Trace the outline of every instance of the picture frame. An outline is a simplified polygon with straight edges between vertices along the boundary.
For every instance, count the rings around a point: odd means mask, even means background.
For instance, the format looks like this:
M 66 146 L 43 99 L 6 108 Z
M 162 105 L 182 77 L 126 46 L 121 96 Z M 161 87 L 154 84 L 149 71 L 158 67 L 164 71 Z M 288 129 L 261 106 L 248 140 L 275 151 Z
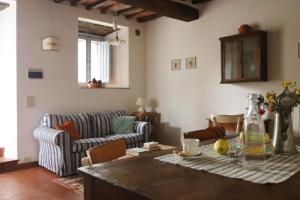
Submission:
M 181 69 L 181 59 L 173 59 L 171 62 L 171 71 L 180 71 Z
M 187 58 L 186 59 L 186 69 L 189 70 L 196 69 L 197 68 L 196 57 L 189 57 Z

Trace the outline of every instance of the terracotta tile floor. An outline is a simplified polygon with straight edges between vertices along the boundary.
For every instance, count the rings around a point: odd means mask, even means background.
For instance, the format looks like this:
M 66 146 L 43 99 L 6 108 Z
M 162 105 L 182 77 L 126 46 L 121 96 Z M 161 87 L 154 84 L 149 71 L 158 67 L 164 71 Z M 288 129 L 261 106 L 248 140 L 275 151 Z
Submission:
M 50 172 L 40 167 L 36 167 L 29 169 L 21 170 L 13 172 L 0 174 L 0 200 L 62 200 L 60 199 L 69 200 L 83 200 L 83 194 L 80 194 L 62 187 L 52 181 L 54 179 L 58 177 Z

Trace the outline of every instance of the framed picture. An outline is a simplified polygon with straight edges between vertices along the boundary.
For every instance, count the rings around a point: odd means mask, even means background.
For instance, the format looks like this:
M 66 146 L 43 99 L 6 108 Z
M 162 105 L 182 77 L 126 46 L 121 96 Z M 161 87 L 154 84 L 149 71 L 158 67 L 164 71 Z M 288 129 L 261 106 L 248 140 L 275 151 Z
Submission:
M 171 70 L 174 71 L 180 71 L 181 69 L 181 59 L 173 59 L 171 62 Z
M 186 69 L 188 70 L 192 69 L 196 69 L 197 68 L 196 63 L 196 57 L 188 57 L 190 58 L 186 58 Z

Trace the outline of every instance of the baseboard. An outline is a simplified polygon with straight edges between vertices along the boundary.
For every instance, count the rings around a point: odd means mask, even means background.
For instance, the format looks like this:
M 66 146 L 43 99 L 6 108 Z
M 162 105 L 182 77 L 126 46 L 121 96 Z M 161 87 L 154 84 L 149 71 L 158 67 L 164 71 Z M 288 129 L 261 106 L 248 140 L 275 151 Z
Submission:
M 11 160 L 9 161 L 0 163 L 0 173 L 10 172 L 20 170 L 27 169 L 31 168 L 36 167 L 38 166 L 38 162 L 37 161 L 18 163 L 18 160 Z
M 38 165 L 38 161 L 30 161 L 32 162 L 28 162 L 18 163 L 18 170 L 26 169 L 31 168 L 37 167 Z
M 10 159 L 1 157 L 0 160 L 0 173 L 8 172 L 17 170 L 18 168 L 18 160 L 14 159 Z

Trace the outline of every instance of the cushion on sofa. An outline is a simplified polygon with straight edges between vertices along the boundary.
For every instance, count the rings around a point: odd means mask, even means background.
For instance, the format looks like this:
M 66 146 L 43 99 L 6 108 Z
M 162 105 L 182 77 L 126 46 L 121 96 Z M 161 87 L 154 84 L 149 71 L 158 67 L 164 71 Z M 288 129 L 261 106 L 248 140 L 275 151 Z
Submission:
M 111 112 L 107 112 L 91 113 L 92 129 L 92 137 L 97 138 L 97 137 L 101 137 L 112 134 L 112 121 L 113 117 L 118 116 L 124 116 L 127 114 L 126 111 L 113 111 Z
M 72 140 L 76 140 L 80 139 L 80 135 L 76 130 L 72 121 L 71 120 L 67 120 L 69 121 L 66 121 L 62 124 L 61 125 L 57 125 L 55 128 L 58 130 L 61 130 L 69 134 Z
M 136 133 L 131 133 L 129 134 L 123 134 L 104 136 L 106 137 L 92 138 L 82 139 L 74 141 L 73 140 L 72 147 L 72 151 L 75 152 L 84 152 L 90 148 L 116 139 L 125 138 L 127 142 L 127 148 L 135 147 L 138 146 L 142 146 L 144 140 L 143 135 Z
M 50 128 L 54 128 L 54 130 L 57 125 L 60 125 L 67 121 L 72 121 L 77 132 L 79 132 L 80 136 L 80 138 L 88 138 L 92 137 L 92 131 L 91 124 L 90 115 L 86 113 L 79 113 L 77 114 L 45 114 L 43 118 L 42 125 Z
M 133 116 L 115 116 L 117 117 L 113 117 L 112 124 L 112 133 L 115 134 L 123 134 L 132 133 L 134 132 L 135 124 L 135 117 Z

